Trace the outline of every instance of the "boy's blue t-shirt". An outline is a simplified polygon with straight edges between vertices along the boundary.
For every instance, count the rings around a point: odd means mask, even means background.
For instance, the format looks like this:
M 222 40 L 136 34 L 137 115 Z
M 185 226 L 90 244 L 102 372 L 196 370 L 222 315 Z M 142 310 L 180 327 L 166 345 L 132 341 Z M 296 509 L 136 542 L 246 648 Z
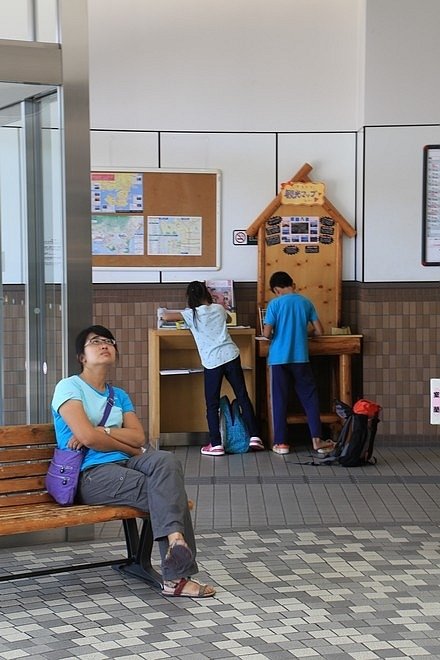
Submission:
M 269 346 L 268 365 L 295 363 L 304 363 L 309 362 L 308 337 L 308 324 L 319 319 L 312 301 L 298 293 L 288 293 L 271 300 L 268 305 L 265 316 L 265 322 L 273 327 L 273 335 Z
M 97 426 L 102 419 L 106 405 L 109 392 L 107 387 L 105 392 L 100 392 L 85 382 L 78 376 L 73 376 L 61 380 L 56 386 L 52 401 L 52 411 L 57 442 L 58 447 L 65 449 L 69 440 L 74 435 L 58 411 L 61 405 L 71 399 L 81 401 L 87 416 L 93 426 Z M 124 413 L 134 411 L 134 407 L 127 393 L 120 388 L 114 387 L 114 404 L 105 425 L 109 427 L 122 427 Z M 90 449 L 85 450 L 85 455 L 81 469 L 84 470 L 94 465 L 125 460 L 131 457 L 127 454 L 119 451 L 104 452 Z

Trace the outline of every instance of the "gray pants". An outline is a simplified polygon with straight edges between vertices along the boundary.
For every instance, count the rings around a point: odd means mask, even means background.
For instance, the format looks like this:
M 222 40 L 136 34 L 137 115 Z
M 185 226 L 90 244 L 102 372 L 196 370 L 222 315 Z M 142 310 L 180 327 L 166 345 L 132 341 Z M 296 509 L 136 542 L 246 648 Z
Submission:
M 149 513 L 154 537 L 158 542 L 162 561 L 168 549 L 168 535 L 175 532 L 182 533 L 195 558 L 196 548 L 193 527 L 184 485 L 184 479 L 182 466 L 173 453 L 154 449 L 148 445 L 145 453 L 122 462 L 102 464 L 85 470 L 81 475 L 77 495 L 78 501 L 87 504 L 103 504 L 128 505 Z M 163 580 L 173 580 L 184 576 L 171 574 L 163 570 Z M 186 576 L 195 574 L 198 570 L 195 560 L 193 566 L 188 572 Z

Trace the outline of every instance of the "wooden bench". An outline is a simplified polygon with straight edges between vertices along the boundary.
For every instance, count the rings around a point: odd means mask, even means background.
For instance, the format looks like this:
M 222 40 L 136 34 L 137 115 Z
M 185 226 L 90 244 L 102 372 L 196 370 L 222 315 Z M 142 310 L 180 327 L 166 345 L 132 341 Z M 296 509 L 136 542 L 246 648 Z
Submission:
M 147 513 L 128 506 L 98 505 L 77 505 L 63 507 L 54 502 L 45 489 L 45 477 L 55 445 L 54 427 L 50 424 L 0 426 L 0 536 L 62 528 L 121 520 L 124 528 L 126 545 L 126 557 L 105 561 L 0 575 L 0 581 L 4 581 L 76 570 L 112 566 L 119 571 L 133 575 L 156 587 L 162 587 L 162 576 L 152 567 L 151 558 L 153 539 L 150 519 Z M 143 518 L 140 534 L 136 518 Z

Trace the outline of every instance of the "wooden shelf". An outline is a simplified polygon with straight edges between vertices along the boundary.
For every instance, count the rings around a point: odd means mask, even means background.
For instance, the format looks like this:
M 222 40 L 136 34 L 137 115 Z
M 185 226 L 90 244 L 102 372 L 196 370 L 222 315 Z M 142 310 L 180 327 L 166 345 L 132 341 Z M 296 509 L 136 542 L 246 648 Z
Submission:
M 150 329 L 149 334 L 149 390 L 150 396 L 149 419 L 149 439 L 152 444 L 159 445 L 166 435 L 167 444 L 173 444 L 170 434 L 181 434 L 208 433 L 204 393 L 204 376 L 195 342 L 189 330 L 166 329 Z M 252 402 L 255 406 L 255 330 L 250 328 L 236 328 L 231 327 L 228 332 L 239 348 L 247 389 Z M 234 393 L 224 378 L 221 394 L 226 394 L 232 399 Z M 162 373 L 168 370 L 173 373 Z
M 288 424 L 307 424 L 307 417 L 303 414 L 291 414 L 287 416 L 287 420 Z M 340 423 L 340 418 L 334 413 L 321 413 L 320 418 L 321 418 L 321 422 L 327 424 L 331 424 Z

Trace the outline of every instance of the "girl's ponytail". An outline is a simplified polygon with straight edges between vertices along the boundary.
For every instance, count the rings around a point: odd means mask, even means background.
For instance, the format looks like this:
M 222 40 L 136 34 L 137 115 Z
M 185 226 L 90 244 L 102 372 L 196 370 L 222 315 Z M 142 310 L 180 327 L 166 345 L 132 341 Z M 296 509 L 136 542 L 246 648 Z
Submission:
M 189 308 L 193 310 L 193 315 L 194 325 L 197 326 L 197 321 L 196 317 L 197 315 L 196 308 L 203 304 L 212 304 L 213 300 L 211 294 L 206 286 L 205 282 L 197 281 L 193 281 L 188 284 L 186 291 L 187 303 Z

